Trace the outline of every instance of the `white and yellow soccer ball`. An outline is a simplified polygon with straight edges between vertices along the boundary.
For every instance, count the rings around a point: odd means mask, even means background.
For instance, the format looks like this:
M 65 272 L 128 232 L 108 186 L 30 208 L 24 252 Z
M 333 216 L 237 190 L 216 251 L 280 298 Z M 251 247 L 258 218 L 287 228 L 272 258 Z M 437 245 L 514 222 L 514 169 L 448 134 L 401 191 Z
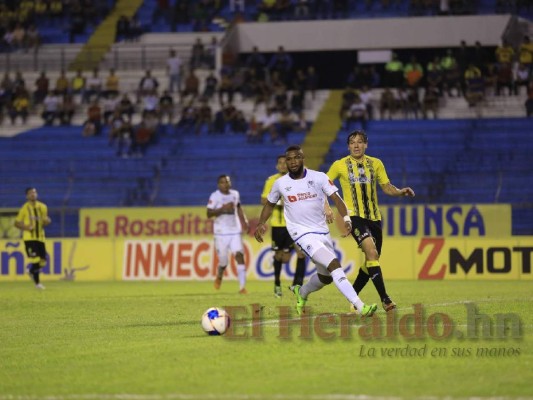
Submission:
M 228 313 L 223 309 L 218 307 L 212 307 L 205 311 L 202 316 L 201 323 L 203 330 L 209 335 L 223 335 L 230 326 L 230 317 Z

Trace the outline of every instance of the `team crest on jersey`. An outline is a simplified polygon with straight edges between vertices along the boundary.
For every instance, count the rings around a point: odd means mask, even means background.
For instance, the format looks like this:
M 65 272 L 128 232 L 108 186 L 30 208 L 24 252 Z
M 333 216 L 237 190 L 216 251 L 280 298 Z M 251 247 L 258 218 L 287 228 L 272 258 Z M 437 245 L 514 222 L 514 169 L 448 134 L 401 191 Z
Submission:
M 285 189 L 287 192 L 291 190 L 292 187 L 285 187 Z
M 355 235 L 358 236 L 360 235 L 360 233 L 359 229 L 356 228 L 354 231 Z
M 307 245 L 309 246 L 306 246 L 307 253 L 310 254 L 312 249 L 312 245 Z
M 308 181 L 307 184 L 309 188 L 314 187 L 314 181 Z

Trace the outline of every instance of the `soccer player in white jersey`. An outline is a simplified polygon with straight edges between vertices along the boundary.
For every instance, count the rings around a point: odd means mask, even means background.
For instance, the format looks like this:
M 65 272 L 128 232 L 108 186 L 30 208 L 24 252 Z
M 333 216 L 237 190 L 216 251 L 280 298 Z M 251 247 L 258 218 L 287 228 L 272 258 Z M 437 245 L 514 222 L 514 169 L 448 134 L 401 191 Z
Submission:
M 231 189 L 231 180 L 229 176 L 225 175 L 220 175 L 217 180 L 218 190 L 211 194 L 207 205 L 207 217 L 210 218 L 214 217 L 214 240 L 215 246 L 219 260 L 216 279 L 214 285 L 215 289 L 219 289 L 223 278 L 224 271 L 228 264 L 230 251 L 233 254 L 237 263 L 237 269 L 240 288 L 239 293 L 244 294 L 248 293 L 245 287 L 246 281 L 246 270 L 244 260 L 243 242 L 241 236 L 242 232 L 248 231 L 248 220 L 240 204 L 240 195 L 238 191 Z
M 350 234 L 352 227 L 350 218 L 345 203 L 338 194 L 338 189 L 328 178 L 325 173 L 304 168 L 304 154 L 300 146 L 289 146 L 286 151 L 286 160 L 289 173 L 276 180 L 268 196 L 267 201 L 262 210 L 257 228 L 254 235 L 258 242 L 263 242 L 263 236 L 267 230 L 265 224 L 270 217 L 275 206 L 279 199 L 283 197 L 284 213 L 288 230 L 295 243 L 313 260 L 317 267 L 317 273 L 313 275 L 307 283 L 302 286 L 298 285 L 290 287 L 297 299 L 296 310 L 300 316 L 303 311 L 309 294 L 316 291 L 333 282 L 338 289 L 359 312 L 364 317 L 373 315 L 377 308 L 377 304 L 367 305 L 360 299 L 348 280 L 335 253 L 324 213 L 324 203 L 327 196 L 334 202 L 339 213 L 343 218 L 346 230 L 346 236 Z

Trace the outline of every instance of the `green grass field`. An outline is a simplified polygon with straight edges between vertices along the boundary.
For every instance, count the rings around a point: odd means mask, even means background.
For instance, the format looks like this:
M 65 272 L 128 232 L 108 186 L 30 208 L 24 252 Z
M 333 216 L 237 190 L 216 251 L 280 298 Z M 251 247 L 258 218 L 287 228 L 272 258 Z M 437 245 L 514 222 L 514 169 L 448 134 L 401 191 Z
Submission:
M 299 326 L 292 326 L 288 336 L 280 328 L 280 306 L 293 306 L 293 295 L 286 289 L 282 299 L 273 298 L 271 282 L 249 282 L 249 295 L 238 295 L 236 281 L 224 282 L 219 292 L 213 291 L 211 282 L 112 282 L 106 283 L 46 282 L 46 291 L 38 291 L 28 282 L 0 283 L 0 399 L 122 399 L 126 400 L 195 399 L 323 399 L 334 400 L 411 398 L 533 398 L 532 374 L 533 356 L 532 319 L 529 308 L 533 300 L 532 282 L 470 282 L 388 281 L 388 290 L 399 305 L 389 338 L 362 337 L 361 333 L 385 324 L 385 313 L 380 309 L 376 320 L 356 321 L 349 327 L 339 326 L 340 316 L 333 316 L 333 323 L 323 331 L 336 336 L 328 339 L 316 328 L 301 338 Z M 249 334 L 247 338 L 211 337 L 202 332 L 200 321 L 201 314 L 211 306 L 244 306 L 247 311 L 253 303 L 263 306 L 261 313 L 255 315 L 254 327 L 245 321 L 235 324 L 235 335 Z M 331 284 L 308 299 L 313 314 L 348 312 L 347 303 Z M 404 315 L 413 314 L 414 303 L 423 304 L 422 338 L 405 338 L 415 327 L 399 323 Z M 472 302 L 492 327 L 491 333 L 472 323 L 465 302 Z M 369 286 L 360 295 L 366 302 L 377 301 L 374 287 Z M 505 330 L 497 314 L 507 314 Z M 438 323 L 450 320 L 453 326 Z M 465 338 L 473 332 L 478 338 Z M 450 331 L 449 337 L 438 339 Z

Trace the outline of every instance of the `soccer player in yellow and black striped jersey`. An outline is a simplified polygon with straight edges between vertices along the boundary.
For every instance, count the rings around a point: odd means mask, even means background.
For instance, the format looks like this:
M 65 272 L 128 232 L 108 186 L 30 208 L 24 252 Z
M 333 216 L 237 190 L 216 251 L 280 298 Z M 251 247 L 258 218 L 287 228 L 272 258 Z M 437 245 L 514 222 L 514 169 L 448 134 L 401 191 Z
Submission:
M 47 206 L 43 203 L 37 200 L 38 196 L 36 188 L 27 188 L 25 192 L 27 201 L 20 209 L 15 220 L 15 226 L 24 232 L 22 238 L 25 244 L 27 256 L 34 259 L 29 271 L 30 275 L 38 289 L 44 289 L 44 287 L 40 282 L 40 271 L 46 264 L 45 233 L 44 228 L 51 223 L 51 219 L 49 218 Z
M 272 249 L 275 252 L 273 261 L 275 284 L 274 293 L 277 298 L 282 297 L 281 283 L 280 279 L 282 264 L 288 262 L 293 248 L 297 251 L 297 263 L 292 285 L 303 285 L 305 274 L 306 264 L 305 255 L 294 243 L 287 230 L 284 215 L 283 204 L 277 204 L 274 208 L 270 221 L 272 228 Z M 266 179 L 261 198 L 261 202 L 263 206 L 267 201 L 267 197 L 275 181 L 284 175 L 288 172 L 285 155 L 281 155 L 277 157 L 276 169 L 279 172 Z
M 382 233 L 381 216 L 378 205 L 377 184 L 381 187 L 384 193 L 391 196 L 399 197 L 403 196 L 414 197 L 416 193 L 409 187 L 399 189 L 391 183 L 381 160 L 365 154 L 368 144 L 368 138 L 365 132 L 361 130 L 357 130 L 350 133 L 347 139 L 347 143 L 350 154 L 332 164 L 327 174 L 332 181 L 338 178 L 342 190 L 344 202 L 346 203 L 352 222 L 352 235 L 365 255 L 365 265 L 360 269 L 353 286 L 358 295 L 370 278 L 371 279 L 381 299 L 384 310 L 389 311 L 397 307 L 386 291 L 379 260 L 382 246 Z

